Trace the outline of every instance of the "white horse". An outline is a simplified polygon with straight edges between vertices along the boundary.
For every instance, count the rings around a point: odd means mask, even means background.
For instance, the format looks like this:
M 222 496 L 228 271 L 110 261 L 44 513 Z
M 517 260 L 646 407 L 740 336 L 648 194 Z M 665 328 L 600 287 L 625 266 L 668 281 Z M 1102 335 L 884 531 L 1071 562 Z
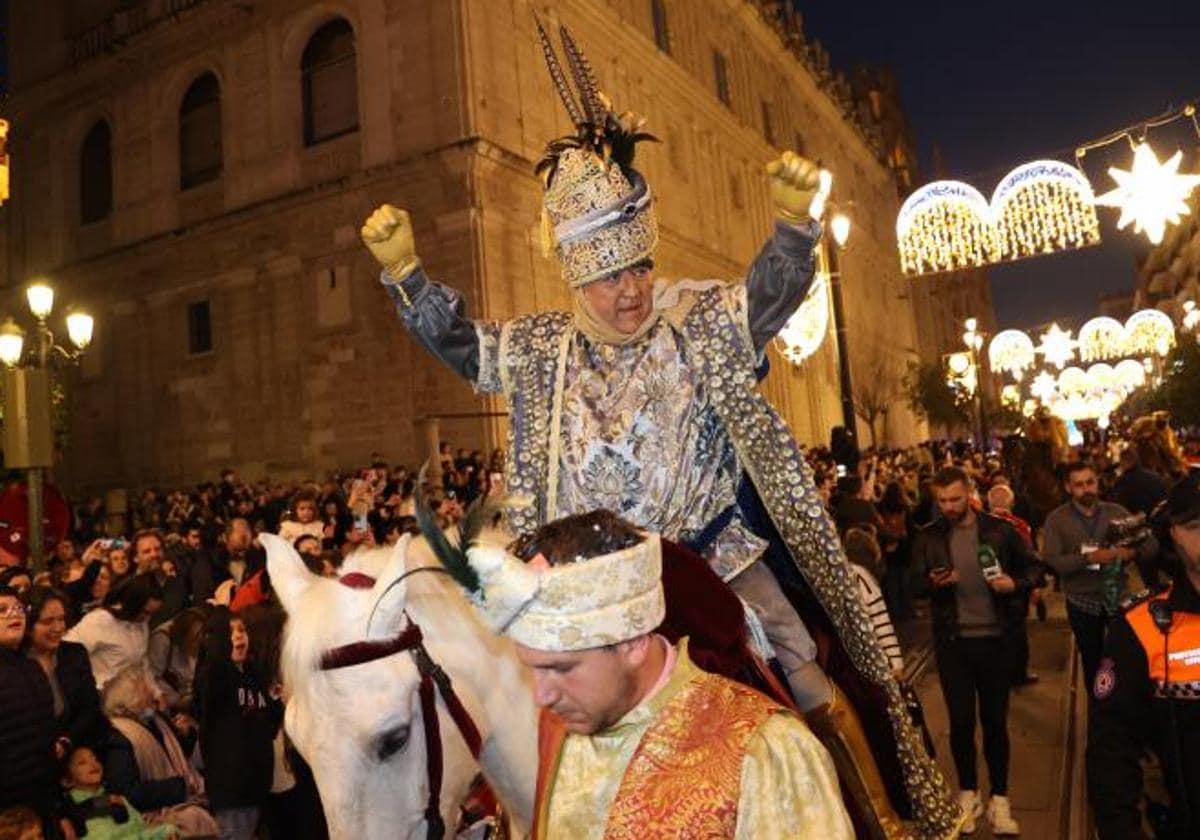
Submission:
M 272 584 L 289 617 L 282 653 L 284 680 L 290 694 L 285 717 L 286 731 L 313 770 L 333 840 L 425 839 L 429 828 L 424 813 L 429 802 L 428 759 L 419 691 L 421 680 L 413 651 L 401 650 L 346 667 L 321 669 L 322 656 L 334 649 L 360 642 L 387 643 L 413 624 L 418 626 L 431 659 L 451 677 L 454 690 L 482 735 L 481 769 L 507 814 L 515 837 L 525 837 L 532 819 L 536 766 L 537 717 L 528 672 L 520 665 L 510 642 L 490 632 L 455 583 L 442 573 L 414 569 L 440 568 L 422 540 L 405 538 L 394 548 L 361 550 L 348 560 L 340 581 L 314 576 L 288 542 L 263 534 Z M 458 810 L 478 769 L 442 697 L 436 699 L 444 768 L 439 803 L 448 838 L 453 836 Z

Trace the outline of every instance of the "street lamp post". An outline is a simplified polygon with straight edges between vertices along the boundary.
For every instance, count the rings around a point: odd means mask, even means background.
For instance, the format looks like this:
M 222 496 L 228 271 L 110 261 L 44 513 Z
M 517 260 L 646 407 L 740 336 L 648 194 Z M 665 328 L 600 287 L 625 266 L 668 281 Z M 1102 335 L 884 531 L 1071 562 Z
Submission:
M 844 309 L 840 263 L 840 254 L 849 236 L 851 224 L 849 217 L 839 211 L 830 220 L 830 229 L 834 243 L 828 250 L 830 288 L 832 293 L 836 343 L 839 360 L 840 392 L 844 428 L 853 438 L 856 449 L 858 445 L 856 414 L 854 408 L 850 361 L 848 350 L 847 327 Z
M 978 329 L 978 320 L 971 316 L 964 321 L 965 331 L 962 337 L 970 355 L 970 363 L 974 373 L 973 404 L 974 433 L 977 447 L 981 453 L 985 447 L 984 429 L 981 390 L 983 382 L 982 371 L 980 364 L 979 353 L 984 341 L 984 336 Z
M 6 467 L 26 470 L 27 479 L 28 521 L 28 546 L 35 574 L 44 568 L 43 545 L 43 471 L 52 465 L 53 451 L 49 378 L 50 366 L 56 358 L 74 363 L 91 342 L 94 326 L 92 317 L 82 312 L 73 312 L 64 319 L 72 348 L 58 344 L 47 323 L 54 308 L 54 290 L 47 282 L 39 280 L 32 283 L 26 288 L 26 298 L 30 312 L 35 321 L 31 345 L 26 347 L 26 333 L 10 316 L 0 327 L 0 361 L 4 366 L 4 451 Z

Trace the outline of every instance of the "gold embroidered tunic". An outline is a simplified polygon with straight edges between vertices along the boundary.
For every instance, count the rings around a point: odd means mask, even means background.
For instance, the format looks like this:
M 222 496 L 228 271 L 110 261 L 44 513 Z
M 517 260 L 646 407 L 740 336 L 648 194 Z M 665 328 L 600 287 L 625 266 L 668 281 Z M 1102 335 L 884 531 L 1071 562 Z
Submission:
M 854 836 L 844 808 L 831 759 L 802 721 L 762 699 L 762 708 L 748 710 L 744 688 L 699 670 L 687 657 L 686 640 L 679 644 L 676 663 L 665 686 L 629 712 L 612 728 L 590 736 L 567 734 L 540 799 L 537 840 L 587 840 L 671 837 L 791 838 L 804 837 L 838 840 Z M 704 824 L 703 834 L 690 834 L 676 822 L 680 811 L 694 811 L 698 805 L 711 810 L 688 825 Z M 689 691 L 706 695 L 698 701 L 710 714 L 718 708 L 719 718 L 695 719 L 696 706 L 682 696 Z M 693 748 L 670 754 L 699 727 L 705 727 Z M 645 790 L 652 778 L 659 790 Z M 690 797 L 706 801 L 684 803 Z

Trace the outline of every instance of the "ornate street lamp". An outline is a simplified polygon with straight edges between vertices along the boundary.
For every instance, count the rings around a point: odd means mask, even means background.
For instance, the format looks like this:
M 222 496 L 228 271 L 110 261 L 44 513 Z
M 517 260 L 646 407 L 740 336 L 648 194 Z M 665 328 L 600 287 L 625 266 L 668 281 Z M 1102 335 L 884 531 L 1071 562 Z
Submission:
M 94 321 L 90 315 L 77 311 L 67 316 L 66 325 L 70 346 L 59 345 L 47 323 L 54 309 L 55 291 L 45 279 L 39 278 L 26 287 L 26 300 L 35 324 L 32 330 L 32 341 L 27 344 L 25 330 L 10 317 L 0 327 L 0 361 L 3 365 L 4 452 L 6 467 L 27 470 L 28 544 L 34 573 L 44 568 L 43 543 L 43 471 L 53 464 L 53 441 L 50 405 L 49 369 L 54 360 L 75 363 L 93 339 Z

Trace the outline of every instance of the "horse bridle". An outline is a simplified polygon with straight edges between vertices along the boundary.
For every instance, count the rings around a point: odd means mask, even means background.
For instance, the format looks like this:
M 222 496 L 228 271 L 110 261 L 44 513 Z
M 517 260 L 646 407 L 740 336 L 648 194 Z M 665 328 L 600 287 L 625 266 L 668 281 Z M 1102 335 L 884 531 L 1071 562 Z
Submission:
M 440 813 L 440 794 L 443 772 L 442 742 L 435 693 L 440 694 L 447 710 L 473 757 L 478 761 L 481 753 L 482 741 L 478 728 L 454 690 L 450 676 L 432 658 L 425 647 L 421 629 L 405 611 L 406 627 L 398 635 L 385 639 L 354 642 L 329 649 L 320 656 L 319 670 L 334 670 L 372 662 L 406 651 L 412 654 L 420 677 L 419 692 L 427 757 L 427 776 L 429 791 L 425 814 L 428 840 L 442 840 L 446 828 Z M 351 573 L 339 579 L 342 584 L 357 589 L 374 587 L 375 579 L 361 573 Z M 417 571 L 439 571 L 434 568 L 422 567 L 405 572 L 401 579 Z

